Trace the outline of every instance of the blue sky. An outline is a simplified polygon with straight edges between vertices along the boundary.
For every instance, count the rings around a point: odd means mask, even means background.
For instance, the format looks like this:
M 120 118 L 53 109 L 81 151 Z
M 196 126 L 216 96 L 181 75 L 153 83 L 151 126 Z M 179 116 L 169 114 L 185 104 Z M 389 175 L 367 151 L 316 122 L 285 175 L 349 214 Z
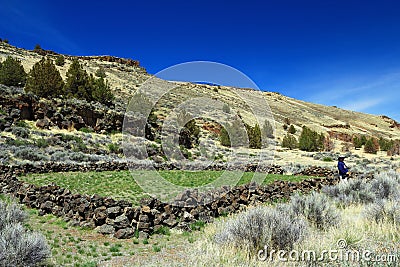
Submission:
M 44 48 L 67 54 L 80 55 L 106 54 L 137 59 L 152 74 L 176 64 L 195 60 L 214 61 L 229 65 L 248 75 L 262 90 L 275 91 L 295 98 L 327 105 L 334 105 L 348 109 L 376 114 L 385 114 L 400 121 L 400 111 L 398 107 L 400 100 L 400 1 L 343 1 L 339 0 L 299 1 L 278 0 L 274 1 L 110 1 L 39 1 L 0 0 L 0 38 L 8 38 L 11 44 L 29 49 L 39 44 Z

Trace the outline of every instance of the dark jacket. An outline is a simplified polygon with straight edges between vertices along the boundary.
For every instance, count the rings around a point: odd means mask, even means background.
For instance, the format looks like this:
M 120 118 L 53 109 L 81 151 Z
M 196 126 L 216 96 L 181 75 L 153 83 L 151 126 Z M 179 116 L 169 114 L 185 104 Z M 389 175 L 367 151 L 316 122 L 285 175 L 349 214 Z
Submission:
M 348 170 L 346 167 L 345 163 L 341 161 L 339 161 L 338 164 L 339 174 L 345 174 L 349 171 Z

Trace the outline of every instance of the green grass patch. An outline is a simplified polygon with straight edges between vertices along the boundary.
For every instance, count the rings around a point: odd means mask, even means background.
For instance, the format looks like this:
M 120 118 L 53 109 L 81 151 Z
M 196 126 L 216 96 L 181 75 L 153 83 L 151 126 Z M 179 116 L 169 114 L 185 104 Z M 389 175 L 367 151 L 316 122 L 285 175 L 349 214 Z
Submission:
M 141 198 L 149 197 L 136 182 L 134 176 L 146 177 L 146 175 L 151 175 L 155 172 L 145 171 L 136 171 L 132 172 L 126 171 L 106 171 L 104 172 L 73 172 L 61 173 L 39 174 L 30 174 L 25 176 L 21 176 L 20 179 L 30 183 L 42 186 L 54 183 L 64 188 L 67 188 L 74 192 L 88 195 L 97 194 L 103 196 L 109 196 L 118 199 L 123 199 L 131 201 L 134 205 L 138 205 Z M 161 171 L 157 173 L 171 183 L 178 185 L 190 187 L 195 187 L 205 185 L 217 180 L 224 172 L 222 171 Z M 265 176 L 263 184 L 269 184 L 275 181 L 288 181 L 297 182 L 314 177 L 300 176 L 269 174 Z M 248 172 L 239 175 L 237 185 L 247 184 L 252 180 L 254 173 Z

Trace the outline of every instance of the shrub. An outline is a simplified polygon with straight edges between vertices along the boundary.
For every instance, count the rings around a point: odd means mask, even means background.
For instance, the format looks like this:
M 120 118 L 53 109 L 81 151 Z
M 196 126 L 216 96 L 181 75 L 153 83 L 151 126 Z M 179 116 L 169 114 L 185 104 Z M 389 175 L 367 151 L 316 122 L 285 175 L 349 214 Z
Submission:
M 9 204 L 0 200 L 0 266 L 36 266 L 41 262 L 50 256 L 50 250 L 44 237 L 40 234 L 26 230 L 21 224 L 26 218 L 26 214 L 22 211 L 19 208 L 16 204 Z
M 400 225 L 400 208 L 397 201 L 376 200 L 376 201 L 365 208 L 364 212 L 364 216 L 369 219 L 374 221 L 377 223 L 388 222 L 394 224 Z
M 370 189 L 370 185 L 364 180 L 352 179 L 345 183 L 340 183 L 336 185 L 332 186 L 326 186 L 322 188 L 322 192 L 323 192 L 330 197 L 334 198 L 340 205 L 346 206 L 351 204 L 364 203 L 370 203 L 374 201 L 376 196 Z
M 293 149 L 297 148 L 298 147 L 298 143 L 295 137 L 289 133 L 287 133 L 284 137 L 281 145 L 286 148 Z
M 393 175 L 393 174 L 384 173 L 379 175 L 373 180 L 370 183 L 370 189 L 372 193 L 374 193 L 378 200 L 379 199 L 395 199 L 399 197 L 400 184 Z
M 387 140 L 381 137 L 378 142 L 379 144 L 380 150 L 383 151 L 388 151 L 392 149 L 394 145 L 394 141 L 392 140 Z
M 37 151 L 35 151 L 30 148 L 23 148 L 23 149 L 16 151 L 15 156 L 22 159 L 33 161 L 39 161 L 46 160 L 47 158 L 45 155 Z
M 323 149 L 323 143 L 325 138 L 323 134 L 319 134 L 316 132 L 304 126 L 302 130 L 302 132 L 299 138 L 299 148 L 302 150 L 311 152 L 312 151 L 319 151 Z
M 228 104 L 224 104 L 222 109 L 224 113 L 228 113 L 229 115 L 230 111 L 230 108 Z
M 221 131 L 220 132 L 219 138 L 221 145 L 228 147 L 232 146 L 231 145 L 229 134 L 227 130 L 224 128 L 226 127 L 222 127 Z
M 65 64 L 65 57 L 62 55 L 58 55 L 55 61 L 55 64 L 58 66 L 64 66 Z
M 40 44 L 36 44 L 33 50 L 33 51 L 38 53 L 41 54 L 43 50 L 43 48 L 41 48 Z
M 253 127 L 249 125 L 245 124 L 249 141 L 249 147 L 255 149 L 261 149 L 262 145 L 261 132 L 261 130 L 258 124 L 254 124 L 256 125 Z
M 288 206 L 290 211 L 297 216 L 304 216 L 310 223 L 316 227 L 321 230 L 327 229 L 329 227 L 333 226 L 337 226 L 340 220 L 339 214 L 334 206 L 331 205 L 329 200 L 327 196 L 319 193 L 314 192 L 309 195 L 305 196 L 301 196 L 297 194 L 291 197 L 291 201 Z
M 361 148 L 363 144 L 362 143 L 361 139 L 357 136 L 354 136 L 353 140 L 353 144 L 356 149 L 359 148 Z
M 103 67 L 100 67 L 96 70 L 95 75 L 97 77 L 102 78 L 106 78 L 106 73 Z
M 280 210 L 266 207 L 258 207 L 241 213 L 234 218 L 227 221 L 223 226 L 222 230 L 215 235 L 215 242 L 219 244 L 232 245 L 246 250 L 250 253 L 256 251 L 265 245 L 269 245 L 274 248 L 283 249 L 292 248 L 294 244 L 300 240 L 304 235 L 306 228 L 307 230 L 306 223 L 301 219 L 291 217 L 286 213 Z
M 83 127 L 78 130 L 85 133 L 92 133 L 95 131 L 93 129 L 85 127 Z
M 13 127 L 12 129 L 12 133 L 16 136 L 22 138 L 28 138 L 30 133 L 31 132 L 27 129 L 22 127 Z
M 18 127 L 28 128 L 29 126 L 25 121 L 19 120 L 21 121 L 17 121 L 15 125 Z
M 114 101 L 114 96 L 111 91 L 107 81 L 102 77 L 97 79 L 93 79 L 92 83 L 93 83 L 92 99 L 96 101 L 104 104 L 108 104 L 112 102 L 113 99 Z
M 290 125 L 289 129 L 288 130 L 289 133 L 291 134 L 295 134 L 296 132 L 296 130 L 293 125 Z
M 119 153 L 120 147 L 117 145 L 119 144 L 111 143 L 109 145 L 108 143 L 108 148 L 111 153 Z
M 371 138 L 367 140 L 364 147 L 364 151 L 367 153 L 374 154 L 376 154 L 378 149 L 377 145 L 374 141 L 373 138 Z
M 274 130 L 270 122 L 268 121 L 270 120 L 265 120 L 262 128 L 262 132 L 263 138 L 274 138 Z
M 188 149 L 192 148 L 196 143 L 197 145 L 199 140 L 200 134 L 200 129 L 197 125 L 194 118 L 189 113 L 185 111 L 181 111 L 178 115 L 177 118 L 177 122 L 179 127 L 182 127 L 179 136 L 179 145 L 180 145 Z
M 2 200 L 0 200 L 0 231 L 2 228 L 3 230 L 6 225 L 11 224 L 22 223 L 27 217 L 26 213 L 20 209 L 18 205 L 14 203 L 8 203 Z
M 7 86 L 24 86 L 26 81 L 26 73 L 20 61 L 10 56 L 8 56 L 5 61 L 1 63 L 0 70 L 0 84 L 3 84 Z
M 49 143 L 47 139 L 41 138 L 39 140 L 38 138 L 35 142 L 35 145 L 40 148 L 45 148 L 49 146 Z
M 21 146 L 26 146 L 31 144 L 32 143 L 26 140 L 18 139 L 6 139 L 5 143 L 8 145 Z
M 45 97 L 58 96 L 62 94 L 62 90 L 64 86 L 64 83 L 61 76 L 59 72 L 53 63 L 52 60 L 43 58 L 35 64 L 29 73 L 25 89 L 27 92 L 31 92 L 41 97 Z

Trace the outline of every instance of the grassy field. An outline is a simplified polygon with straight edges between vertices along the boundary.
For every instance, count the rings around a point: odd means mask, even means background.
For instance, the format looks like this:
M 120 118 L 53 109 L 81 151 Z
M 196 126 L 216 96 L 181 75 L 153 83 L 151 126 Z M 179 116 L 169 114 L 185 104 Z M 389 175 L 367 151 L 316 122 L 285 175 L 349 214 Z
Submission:
M 76 193 L 87 194 L 91 195 L 96 193 L 102 196 L 109 196 L 118 199 L 130 200 L 134 205 L 138 205 L 140 200 L 147 195 L 136 182 L 132 175 L 148 175 L 147 171 L 136 171 L 132 172 L 126 171 L 107 171 L 105 172 L 75 172 L 59 173 L 37 174 L 32 174 L 20 177 L 20 179 L 30 183 L 42 186 L 50 183 L 54 183 L 62 187 L 67 188 Z M 210 183 L 222 175 L 223 171 L 199 171 L 195 172 L 187 171 L 160 171 L 159 174 L 173 184 L 184 186 L 193 187 L 201 186 Z M 298 182 L 308 178 L 314 178 L 307 176 L 299 176 L 285 175 L 267 174 L 263 184 L 270 184 L 277 180 Z M 238 183 L 239 185 L 249 183 L 254 175 L 250 172 L 246 172 L 242 176 Z
M 45 237 L 51 249 L 51 257 L 46 262 L 45 266 L 70 266 L 83 267 L 106 266 L 140 266 L 142 262 L 147 262 L 154 266 L 161 266 L 160 263 L 174 265 L 178 264 L 185 265 L 186 256 L 184 252 L 186 247 L 190 246 L 200 238 L 203 230 L 190 232 L 168 229 L 159 234 L 154 234 L 148 238 L 140 237 L 137 236 L 130 239 L 120 240 L 109 236 L 105 236 L 94 231 L 71 226 L 62 219 L 52 215 L 38 216 L 37 211 L 32 209 L 27 209 L 29 218 L 25 225 L 30 229 L 41 232 Z

